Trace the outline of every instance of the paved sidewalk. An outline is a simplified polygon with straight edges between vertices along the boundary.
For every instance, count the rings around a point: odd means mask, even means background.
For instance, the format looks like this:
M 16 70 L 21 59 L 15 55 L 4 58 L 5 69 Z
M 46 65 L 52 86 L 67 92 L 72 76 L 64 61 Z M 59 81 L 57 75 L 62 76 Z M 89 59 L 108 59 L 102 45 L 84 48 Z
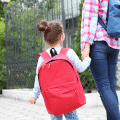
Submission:
M 3 95 L 0 95 L 0 120 L 50 120 L 50 117 L 46 110 L 45 106 L 44 106 L 43 102 L 36 103 L 35 105 L 31 104 L 27 101 L 24 101 L 11 98 L 3 97 Z M 102 107 L 104 106 L 99 106 L 95 107 L 82 107 L 78 109 L 77 110 L 78 115 L 80 119 L 81 120 L 106 120 L 106 116 L 105 112 L 106 113 L 104 108 Z M 65 120 L 65 118 L 63 119 Z

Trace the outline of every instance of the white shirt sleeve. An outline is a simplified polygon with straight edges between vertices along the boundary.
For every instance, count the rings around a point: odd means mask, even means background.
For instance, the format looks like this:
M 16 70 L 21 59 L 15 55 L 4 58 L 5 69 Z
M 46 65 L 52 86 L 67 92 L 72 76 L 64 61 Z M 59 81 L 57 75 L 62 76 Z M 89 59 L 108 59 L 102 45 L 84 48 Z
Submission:
M 36 99 L 38 99 L 41 91 L 40 88 L 38 80 L 37 72 L 38 74 L 38 69 L 40 65 L 44 60 L 41 56 L 40 56 L 38 60 L 36 71 L 36 73 L 34 85 L 33 92 L 33 97 Z
M 69 49 L 68 53 L 67 51 L 67 56 L 70 58 L 78 72 L 80 73 L 86 70 L 88 66 L 89 66 L 91 62 L 91 58 L 90 57 L 86 57 L 82 62 L 77 55 L 74 51 L 75 50 Z

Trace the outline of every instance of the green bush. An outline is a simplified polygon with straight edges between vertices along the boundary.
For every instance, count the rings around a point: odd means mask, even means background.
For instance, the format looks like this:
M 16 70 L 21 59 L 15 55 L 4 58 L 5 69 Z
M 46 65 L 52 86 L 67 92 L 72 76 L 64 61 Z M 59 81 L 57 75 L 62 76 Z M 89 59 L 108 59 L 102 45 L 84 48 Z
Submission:
M 95 86 L 94 81 L 91 74 L 89 67 L 84 71 L 84 72 L 79 74 L 82 84 L 84 89 L 88 90 L 91 89 L 95 89 L 96 88 L 96 84 Z M 81 51 L 80 44 L 77 43 L 80 43 L 81 29 L 81 20 L 82 16 L 81 7 L 83 6 L 84 0 L 82 0 L 82 5 L 80 2 L 79 6 L 80 14 L 79 15 L 78 30 L 76 31 L 75 38 L 75 50 L 76 54 L 80 57 L 81 60 Z
M 5 28 L 3 27 L 1 31 L 0 29 L 0 89 L 5 89 L 6 87 L 6 54 L 5 41 Z

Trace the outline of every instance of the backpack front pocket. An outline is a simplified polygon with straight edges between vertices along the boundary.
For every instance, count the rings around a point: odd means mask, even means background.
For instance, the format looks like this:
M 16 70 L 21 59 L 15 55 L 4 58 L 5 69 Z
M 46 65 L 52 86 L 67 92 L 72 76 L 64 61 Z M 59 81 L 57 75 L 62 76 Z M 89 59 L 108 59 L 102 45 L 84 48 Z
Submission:
M 79 85 L 76 81 L 76 83 L 74 82 L 70 82 L 68 83 L 56 86 L 51 88 L 47 88 L 44 93 L 46 96 L 47 97 L 51 97 L 60 95 L 65 94 L 69 92 L 74 90 L 79 87 Z
M 84 104 L 85 104 L 85 100 L 84 102 L 81 96 L 81 93 L 79 84 L 77 83 L 69 83 L 64 85 L 63 85 L 47 89 L 46 88 L 46 92 L 44 94 L 44 98 L 48 101 L 47 104 L 48 102 L 47 107 L 49 108 L 48 110 L 50 114 L 54 114 L 53 113 L 56 115 L 64 114 L 74 110 L 78 108 Z

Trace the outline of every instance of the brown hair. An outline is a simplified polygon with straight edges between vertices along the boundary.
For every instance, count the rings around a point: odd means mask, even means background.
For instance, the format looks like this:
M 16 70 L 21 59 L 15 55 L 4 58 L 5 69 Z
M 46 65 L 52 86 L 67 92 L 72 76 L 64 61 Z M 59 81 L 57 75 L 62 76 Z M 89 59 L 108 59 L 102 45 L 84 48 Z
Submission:
M 63 34 L 64 30 L 63 29 L 62 23 L 60 22 L 52 21 L 48 22 L 45 20 L 41 20 L 40 24 L 39 22 L 37 26 L 38 30 L 43 32 L 44 34 L 44 38 L 45 42 L 49 43 L 50 44 L 56 44 L 59 38 L 59 35 Z

